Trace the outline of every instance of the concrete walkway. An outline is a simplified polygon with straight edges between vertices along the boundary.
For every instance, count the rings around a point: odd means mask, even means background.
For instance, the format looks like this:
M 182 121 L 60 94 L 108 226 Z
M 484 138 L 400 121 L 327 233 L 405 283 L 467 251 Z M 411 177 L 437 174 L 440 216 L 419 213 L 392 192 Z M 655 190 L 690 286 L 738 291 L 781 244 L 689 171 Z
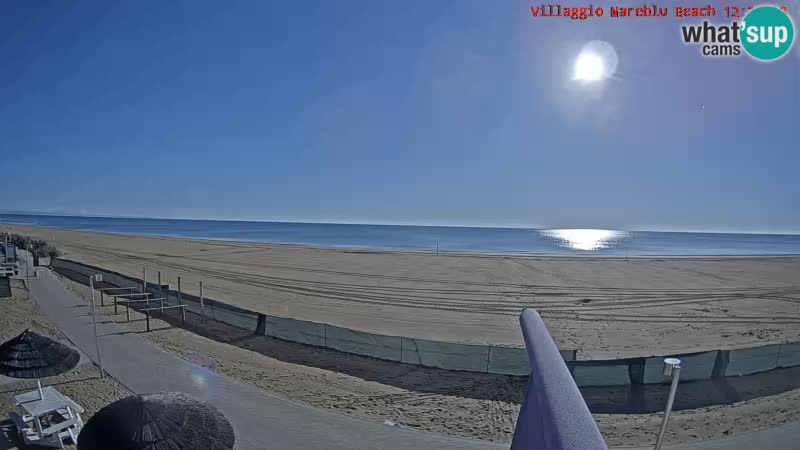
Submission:
M 398 428 L 331 413 L 277 397 L 255 387 L 240 383 L 178 358 L 159 349 L 137 333 L 126 333 L 121 327 L 99 315 L 98 326 L 104 370 L 136 393 L 180 391 L 209 401 L 220 409 L 233 424 L 236 435 L 236 448 L 242 450 L 273 448 L 336 449 L 499 449 L 508 446 L 486 442 Z M 37 277 L 31 279 L 30 288 L 32 296 L 46 314 L 74 344 L 94 360 L 96 356 L 91 317 L 85 304 L 61 284 L 49 270 L 39 268 Z

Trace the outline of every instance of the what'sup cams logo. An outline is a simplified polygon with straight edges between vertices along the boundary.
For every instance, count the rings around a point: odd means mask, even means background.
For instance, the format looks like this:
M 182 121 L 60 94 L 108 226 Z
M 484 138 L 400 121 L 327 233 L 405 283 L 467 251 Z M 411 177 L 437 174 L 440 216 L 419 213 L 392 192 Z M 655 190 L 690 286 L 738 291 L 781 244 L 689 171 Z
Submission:
M 795 27 L 789 15 L 781 9 L 773 6 L 760 6 L 749 11 L 740 22 L 720 25 L 712 24 L 706 21 L 701 25 L 685 25 L 681 27 L 684 44 L 702 44 L 702 55 L 712 57 L 737 57 L 744 53 L 757 60 L 767 62 L 776 61 L 786 54 L 792 46 L 795 34 Z

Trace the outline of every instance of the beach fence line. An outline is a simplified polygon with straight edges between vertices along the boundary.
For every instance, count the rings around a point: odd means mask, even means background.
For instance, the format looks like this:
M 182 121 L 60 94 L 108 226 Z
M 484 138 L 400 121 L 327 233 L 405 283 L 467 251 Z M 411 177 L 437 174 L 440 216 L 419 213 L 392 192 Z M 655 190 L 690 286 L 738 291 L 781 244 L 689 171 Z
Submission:
M 409 337 L 380 335 L 327 324 L 263 314 L 203 296 L 193 295 L 159 282 L 156 270 L 147 275 L 146 291 L 155 298 L 164 297 L 164 306 L 182 305 L 181 310 L 264 336 L 375 358 L 434 368 L 520 376 L 529 374 L 528 355 L 525 348 L 443 342 Z M 684 362 L 680 378 L 685 381 L 754 374 L 781 368 L 800 366 L 800 341 L 749 348 L 731 349 L 608 360 L 576 360 L 576 350 L 559 350 L 578 386 L 616 386 L 665 383 L 662 372 L 664 357 L 678 357 Z M 83 274 L 87 278 L 92 273 L 102 273 L 106 283 L 118 286 L 142 286 L 142 279 L 79 262 L 61 258 L 51 258 L 51 268 Z

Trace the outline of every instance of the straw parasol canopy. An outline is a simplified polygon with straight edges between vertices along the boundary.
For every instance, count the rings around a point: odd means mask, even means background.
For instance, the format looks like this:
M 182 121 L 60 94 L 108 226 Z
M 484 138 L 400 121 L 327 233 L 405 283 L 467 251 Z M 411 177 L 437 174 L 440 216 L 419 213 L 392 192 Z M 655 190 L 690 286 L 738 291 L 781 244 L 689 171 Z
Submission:
M 73 349 L 60 343 L 31 331 L 26 330 L 18 336 L 0 345 L 0 374 L 13 378 L 26 379 L 49 377 L 65 373 L 73 369 L 78 363 L 80 359 L 79 353 Z
M 210 404 L 200 401 L 181 393 L 158 393 L 154 394 L 130 396 L 109 404 L 96 413 L 85 425 L 78 438 L 78 450 L 211 450 L 231 450 L 234 446 L 235 438 L 232 426 L 220 411 Z

